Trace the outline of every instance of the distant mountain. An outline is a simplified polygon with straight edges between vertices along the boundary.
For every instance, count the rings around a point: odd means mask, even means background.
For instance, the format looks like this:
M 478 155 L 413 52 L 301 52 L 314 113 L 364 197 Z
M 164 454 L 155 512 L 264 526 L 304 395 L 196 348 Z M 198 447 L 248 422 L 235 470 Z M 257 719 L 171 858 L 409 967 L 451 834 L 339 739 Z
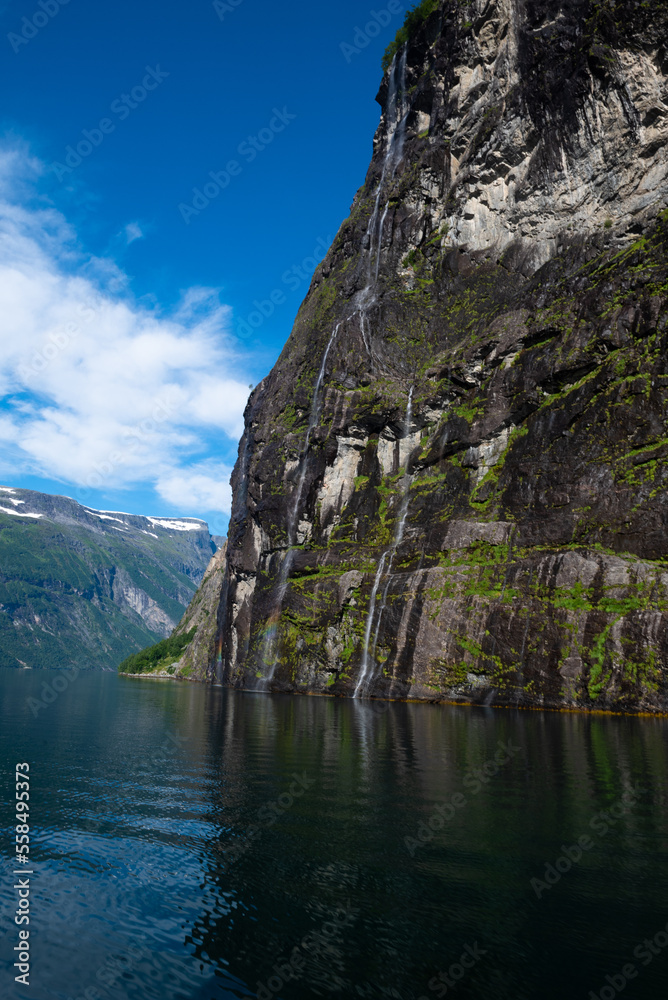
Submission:
M 120 512 L 92 510 L 67 497 L 47 495 L 28 490 L 0 487 L 0 666 L 40 668 L 116 668 L 125 657 L 170 634 L 192 598 L 217 547 L 204 521 L 191 518 L 145 517 Z
M 227 542 L 223 539 L 223 544 L 211 559 L 199 588 L 170 638 L 129 657 L 119 665 L 119 673 L 137 675 L 142 674 L 160 677 L 168 677 L 214 682 L 219 676 L 218 610 L 221 604 L 221 595 L 226 565 Z

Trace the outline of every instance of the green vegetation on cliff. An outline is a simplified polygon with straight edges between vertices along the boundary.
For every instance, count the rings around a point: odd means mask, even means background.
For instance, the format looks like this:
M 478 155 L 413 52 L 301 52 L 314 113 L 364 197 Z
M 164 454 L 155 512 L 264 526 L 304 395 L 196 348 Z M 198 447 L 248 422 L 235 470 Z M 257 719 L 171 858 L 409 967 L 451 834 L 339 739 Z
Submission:
M 440 0 L 423 0 L 418 4 L 413 6 L 406 14 L 404 23 L 397 33 L 394 39 L 386 49 L 382 61 L 382 67 L 384 71 L 388 69 L 395 55 L 399 49 L 411 36 L 419 26 L 438 6 Z
M 185 648 L 195 635 L 196 628 L 193 628 L 190 632 L 172 636 L 162 641 L 126 658 L 119 666 L 119 673 L 132 674 L 147 674 L 162 670 L 167 670 L 181 655 Z

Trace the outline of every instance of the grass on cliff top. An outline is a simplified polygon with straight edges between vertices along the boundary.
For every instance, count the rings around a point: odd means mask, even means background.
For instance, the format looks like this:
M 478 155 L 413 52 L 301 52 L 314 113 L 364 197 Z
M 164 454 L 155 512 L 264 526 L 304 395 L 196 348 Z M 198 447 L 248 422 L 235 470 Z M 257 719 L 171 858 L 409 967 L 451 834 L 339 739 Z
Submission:
M 120 673 L 134 674 L 149 673 L 162 666 L 168 666 L 179 658 L 185 648 L 193 638 L 196 631 L 196 627 L 187 633 L 170 637 L 156 644 L 126 658 L 120 665 L 118 669 Z
M 406 14 L 403 26 L 399 29 L 394 39 L 386 49 L 382 61 L 382 71 L 387 71 L 396 53 L 433 11 L 437 9 L 439 0 L 422 0 L 422 2 L 413 6 Z

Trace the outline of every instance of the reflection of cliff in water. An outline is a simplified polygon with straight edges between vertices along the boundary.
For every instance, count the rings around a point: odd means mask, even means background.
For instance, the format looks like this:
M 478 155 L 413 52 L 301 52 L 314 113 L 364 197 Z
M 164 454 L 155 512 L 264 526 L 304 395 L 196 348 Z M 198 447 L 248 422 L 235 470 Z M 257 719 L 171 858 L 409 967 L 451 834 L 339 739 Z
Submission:
M 305 1000 L 315 995 L 418 998 L 431 978 L 454 961 L 467 943 L 479 942 L 491 956 L 471 971 L 466 997 L 533 997 L 562 1000 L 572 983 L 585 983 L 590 972 L 581 933 L 582 914 L 590 912 L 610 960 L 643 937 L 639 927 L 662 927 L 665 887 L 656 874 L 655 858 L 666 818 L 666 721 L 391 704 L 379 715 L 369 703 L 322 699 L 215 693 L 221 715 L 210 712 L 207 756 L 213 821 L 219 836 L 208 848 L 206 905 L 185 942 L 203 962 L 225 970 L 257 993 L 295 954 L 304 967 L 280 994 Z M 568 845 L 589 832 L 596 845 L 547 900 L 538 901 L 529 883 Z M 590 821 L 638 783 L 648 792 L 603 838 L 593 833 Z M 436 807 L 459 795 L 466 801 L 451 821 L 438 823 Z M 491 767 L 500 745 L 514 749 L 506 765 Z M 349 908 L 349 924 L 336 925 L 341 908 Z M 304 794 L 293 795 L 297 775 Z

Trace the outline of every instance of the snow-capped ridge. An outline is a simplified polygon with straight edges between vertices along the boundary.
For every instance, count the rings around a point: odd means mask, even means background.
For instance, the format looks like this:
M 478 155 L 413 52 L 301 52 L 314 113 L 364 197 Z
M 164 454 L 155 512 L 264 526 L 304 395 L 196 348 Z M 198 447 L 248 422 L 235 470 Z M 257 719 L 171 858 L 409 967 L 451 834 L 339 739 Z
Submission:
M 202 530 L 203 527 L 206 528 L 206 522 L 198 519 L 180 519 L 147 517 L 147 520 L 152 524 L 168 530 L 188 531 L 197 530 Z

